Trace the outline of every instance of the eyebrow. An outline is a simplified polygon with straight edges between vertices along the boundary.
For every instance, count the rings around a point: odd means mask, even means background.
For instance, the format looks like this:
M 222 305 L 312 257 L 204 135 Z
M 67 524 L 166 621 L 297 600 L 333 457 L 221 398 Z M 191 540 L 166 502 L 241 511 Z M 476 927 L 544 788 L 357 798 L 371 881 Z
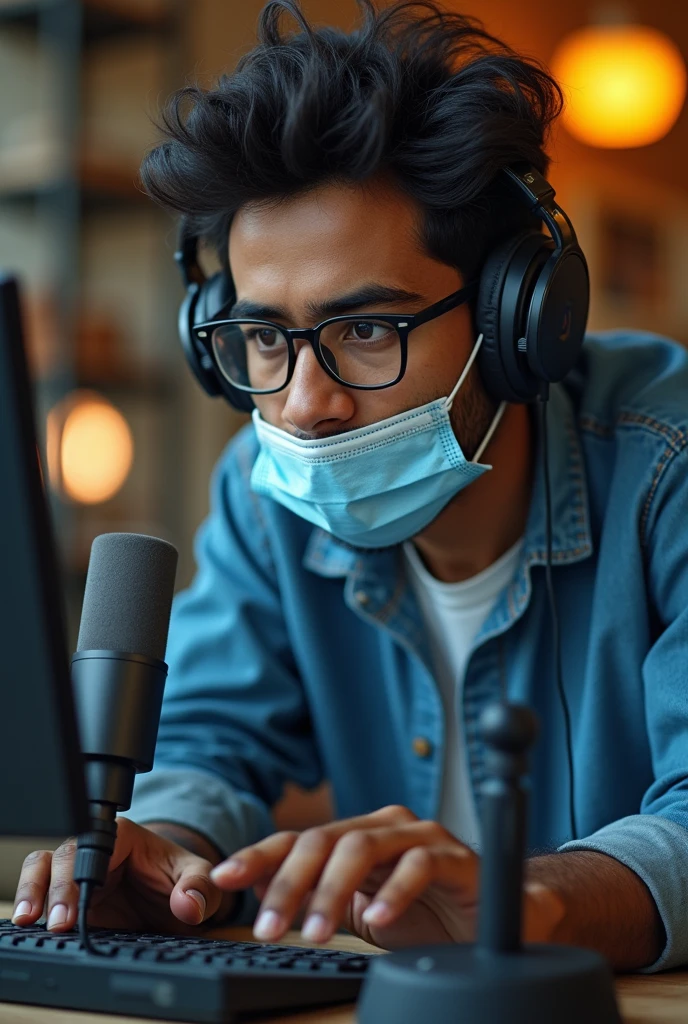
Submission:
M 307 312 L 316 322 L 332 316 L 343 315 L 370 307 L 386 304 L 390 307 L 389 312 L 397 305 L 420 301 L 424 297 L 418 293 L 403 289 L 375 284 L 369 284 L 349 293 L 321 302 L 309 301 L 306 305 Z M 266 305 L 246 298 L 235 303 L 230 312 L 230 318 L 248 318 L 276 320 L 289 320 L 289 315 L 284 307 Z

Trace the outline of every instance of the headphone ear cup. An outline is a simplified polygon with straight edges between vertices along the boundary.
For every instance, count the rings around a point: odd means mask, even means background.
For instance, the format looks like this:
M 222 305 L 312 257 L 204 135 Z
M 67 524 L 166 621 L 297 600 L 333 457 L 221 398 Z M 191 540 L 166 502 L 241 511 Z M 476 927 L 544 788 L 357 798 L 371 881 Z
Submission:
M 526 355 L 530 369 L 539 379 L 553 383 L 563 380 L 576 364 L 584 340 L 589 304 L 589 278 L 586 260 L 578 245 L 574 243 L 559 255 L 550 257 L 538 278 L 530 305 L 526 334 Z
M 236 296 L 233 283 L 226 273 L 218 271 L 204 281 L 200 288 L 198 300 L 194 312 L 194 326 L 207 321 L 217 318 L 226 306 L 233 304 Z
M 519 351 L 519 339 L 524 335 L 528 302 L 535 282 L 553 247 L 553 242 L 537 229 L 528 229 L 506 240 L 495 248 L 487 258 L 481 273 L 475 316 L 478 333 L 483 333 L 483 341 L 477 358 L 485 389 L 496 402 L 524 403 L 536 398 L 540 388 L 539 381 L 530 368 L 525 354 Z
M 251 413 L 254 407 L 252 396 L 231 385 L 217 369 L 211 355 L 195 341 L 192 329 L 201 323 L 214 319 L 224 308 L 233 303 L 235 296 L 233 284 L 229 276 L 223 272 L 217 272 L 200 285 L 194 284 L 189 286 L 179 314 L 179 335 L 189 366 L 206 393 L 213 397 L 223 395 L 234 408 L 242 412 Z
M 193 337 L 192 330 L 196 323 L 201 321 L 197 319 L 196 312 L 199 296 L 202 287 L 193 282 L 188 288 L 179 310 L 178 323 L 178 333 L 187 363 L 198 382 L 206 393 L 212 397 L 219 395 L 221 390 L 215 369 L 209 356 L 197 346 Z

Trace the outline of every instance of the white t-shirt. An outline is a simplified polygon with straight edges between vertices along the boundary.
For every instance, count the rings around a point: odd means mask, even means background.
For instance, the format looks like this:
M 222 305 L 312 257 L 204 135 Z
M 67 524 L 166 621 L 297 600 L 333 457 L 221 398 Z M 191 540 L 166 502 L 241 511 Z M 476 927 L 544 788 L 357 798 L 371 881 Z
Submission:
M 416 595 L 427 630 L 436 679 L 444 707 L 446 727 L 445 758 L 439 820 L 442 825 L 463 842 L 478 851 L 480 844 L 480 828 L 470 784 L 464 736 L 462 705 L 463 683 L 471 646 L 501 592 L 511 581 L 516 572 L 523 543 L 522 538 L 492 565 L 474 577 L 455 583 L 447 583 L 437 580 L 426 568 L 413 544 L 409 542 L 403 545 L 409 581 Z

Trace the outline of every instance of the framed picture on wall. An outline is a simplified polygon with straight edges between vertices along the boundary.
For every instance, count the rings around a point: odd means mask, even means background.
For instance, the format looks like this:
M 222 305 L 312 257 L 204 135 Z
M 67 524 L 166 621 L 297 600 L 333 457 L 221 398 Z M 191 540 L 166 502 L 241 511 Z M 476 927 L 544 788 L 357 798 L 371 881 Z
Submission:
M 652 218 L 635 212 L 605 207 L 600 212 L 598 224 L 599 262 L 597 274 L 597 287 L 606 300 L 633 311 L 635 307 L 652 308 L 656 313 L 669 298 L 667 294 L 667 237 L 662 225 Z

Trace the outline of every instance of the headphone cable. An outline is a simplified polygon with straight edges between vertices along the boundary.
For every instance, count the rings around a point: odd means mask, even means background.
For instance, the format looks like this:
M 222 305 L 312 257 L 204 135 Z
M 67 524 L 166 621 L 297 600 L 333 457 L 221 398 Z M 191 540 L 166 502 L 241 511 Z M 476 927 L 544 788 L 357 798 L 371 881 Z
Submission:
M 569 779 L 569 813 L 570 827 L 573 839 L 578 838 L 575 807 L 575 791 L 570 712 L 563 682 L 563 676 L 560 635 L 560 628 L 555 595 L 552 579 L 552 516 L 549 465 L 547 413 L 548 405 L 548 392 L 540 396 L 540 414 L 545 501 L 546 529 L 546 563 L 545 567 L 546 585 L 551 615 L 556 681 L 564 718 Z

